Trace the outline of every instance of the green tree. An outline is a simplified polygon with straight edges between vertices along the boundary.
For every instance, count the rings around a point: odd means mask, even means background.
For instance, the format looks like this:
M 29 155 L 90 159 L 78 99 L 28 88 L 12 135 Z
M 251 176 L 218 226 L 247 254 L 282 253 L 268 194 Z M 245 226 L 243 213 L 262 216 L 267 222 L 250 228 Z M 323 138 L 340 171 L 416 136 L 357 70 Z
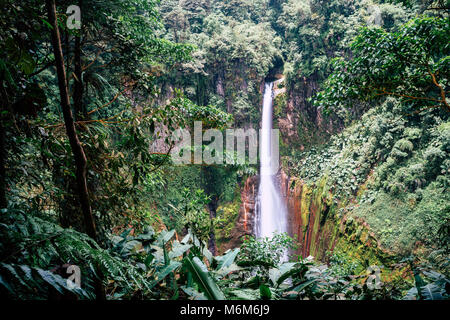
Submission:
M 350 60 L 339 59 L 335 60 L 335 69 L 326 82 L 323 91 L 317 95 L 317 105 L 329 113 L 333 112 L 340 106 L 349 107 L 354 100 L 370 100 L 386 96 L 394 96 L 400 98 L 408 112 L 420 112 L 425 109 L 440 108 L 450 111 L 447 95 L 447 87 L 449 79 L 450 47 L 450 26 L 448 18 L 434 17 L 419 17 L 412 20 L 395 31 L 387 32 L 380 28 L 363 28 L 350 47 L 354 57 Z

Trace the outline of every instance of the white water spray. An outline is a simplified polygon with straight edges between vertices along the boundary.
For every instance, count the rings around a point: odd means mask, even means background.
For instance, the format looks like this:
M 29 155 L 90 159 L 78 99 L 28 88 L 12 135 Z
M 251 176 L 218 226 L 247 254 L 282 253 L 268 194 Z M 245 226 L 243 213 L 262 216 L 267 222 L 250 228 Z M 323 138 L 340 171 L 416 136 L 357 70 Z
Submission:
M 260 178 L 259 189 L 256 204 L 256 214 L 255 233 L 257 238 L 271 237 L 276 233 L 287 232 L 287 219 L 286 208 L 281 199 L 278 188 L 275 182 L 275 177 L 278 170 L 278 161 L 273 157 L 278 156 L 278 152 L 274 152 L 272 140 L 272 117 L 273 95 L 273 82 L 265 84 L 263 104 L 262 123 L 260 142 Z

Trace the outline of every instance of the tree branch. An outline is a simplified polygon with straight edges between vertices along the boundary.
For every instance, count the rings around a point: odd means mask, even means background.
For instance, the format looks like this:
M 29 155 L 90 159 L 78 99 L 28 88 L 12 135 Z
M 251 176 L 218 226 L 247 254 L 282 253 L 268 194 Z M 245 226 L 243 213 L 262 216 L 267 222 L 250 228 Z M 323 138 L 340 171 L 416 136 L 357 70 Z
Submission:
M 438 82 L 436 78 L 435 74 L 433 74 L 428 68 L 428 73 L 431 75 L 432 79 L 434 85 L 439 88 L 440 92 L 440 94 L 442 101 L 441 101 L 444 105 L 448 112 L 450 112 L 450 107 L 446 100 L 445 90 L 443 88 Z

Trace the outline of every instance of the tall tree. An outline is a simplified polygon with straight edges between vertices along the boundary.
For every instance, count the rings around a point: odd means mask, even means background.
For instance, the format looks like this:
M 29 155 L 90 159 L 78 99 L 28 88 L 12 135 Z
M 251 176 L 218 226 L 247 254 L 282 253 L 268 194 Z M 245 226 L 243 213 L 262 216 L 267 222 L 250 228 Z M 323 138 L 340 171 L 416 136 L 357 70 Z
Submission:
M 73 95 L 75 115 L 78 120 L 79 116 L 84 118 L 86 111 L 83 107 L 83 91 L 82 72 L 81 49 L 81 31 L 75 35 L 74 58 L 74 76 L 75 80 L 74 85 L 74 91 Z M 83 2 L 82 0 L 78 0 L 78 6 L 82 9 Z
M 0 208 L 6 208 L 7 206 L 6 189 L 6 176 L 5 163 L 6 159 L 5 130 L 3 124 L 3 119 L 0 119 Z
M 450 106 L 448 100 L 448 90 L 450 55 L 450 26 L 448 17 L 430 17 L 420 16 L 408 22 L 393 32 L 388 32 L 380 28 L 363 28 L 353 42 L 351 46 L 354 58 L 350 60 L 339 59 L 335 61 L 335 69 L 328 79 L 323 91 L 318 94 L 317 105 L 323 107 L 325 111 L 334 112 L 340 107 L 350 107 L 355 100 L 371 100 L 388 96 L 396 97 L 402 101 L 407 114 L 418 113 L 430 109 L 441 109 L 450 112 Z
M 92 213 L 88 192 L 86 176 L 87 160 L 84 151 L 77 134 L 73 116 L 70 105 L 63 54 L 62 49 L 56 14 L 56 9 L 55 0 L 46 0 L 46 4 L 48 13 L 49 21 L 52 27 L 51 36 L 57 72 L 61 104 L 66 131 L 70 144 L 74 158 L 76 167 L 76 177 L 78 188 L 78 194 L 84 218 L 84 221 L 88 235 L 96 241 L 96 231 L 95 222 Z M 104 300 L 106 299 L 104 290 L 101 279 L 96 279 L 95 286 L 97 299 Z
M 49 20 L 52 27 L 52 43 L 56 64 L 61 103 L 66 131 L 74 157 L 76 168 L 76 175 L 78 187 L 78 193 L 86 227 L 87 233 L 91 238 L 96 239 L 96 230 L 89 199 L 86 178 L 86 170 L 87 160 L 84 151 L 77 134 L 73 116 L 70 105 L 70 102 L 66 80 L 66 75 L 59 31 L 57 21 L 55 0 L 47 0 L 46 3 L 48 12 Z

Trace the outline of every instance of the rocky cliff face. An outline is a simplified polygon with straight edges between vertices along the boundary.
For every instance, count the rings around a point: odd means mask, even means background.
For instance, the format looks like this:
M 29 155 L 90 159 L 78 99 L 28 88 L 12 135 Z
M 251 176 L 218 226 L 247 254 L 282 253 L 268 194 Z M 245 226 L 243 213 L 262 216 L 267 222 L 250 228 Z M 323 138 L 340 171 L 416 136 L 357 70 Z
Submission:
M 346 213 L 340 214 L 341 204 L 333 202 L 332 193 L 326 188 L 326 180 L 321 180 L 315 185 L 310 185 L 297 178 L 290 177 L 282 171 L 278 176 L 280 185 L 281 194 L 287 204 L 288 216 L 289 235 L 298 241 L 299 247 L 295 254 L 300 255 L 305 258 L 311 255 L 320 261 L 327 261 L 330 252 L 336 249 L 346 252 L 352 257 L 370 265 L 374 264 L 387 263 L 392 257 L 391 253 L 382 248 L 367 224 L 362 220 L 351 219 Z M 258 190 L 259 176 L 254 176 L 247 179 L 242 190 L 241 197 L 242 202 L 238 218 L 229 243 L 223 246 L 222 251 L 235 247 L 241 243 L 242 237 L 253 234 L 255 213 L 255 201 Z
M 382 248 L 367 224 L 362 220 L 351 219 L 346 213 L 342 204 L 334 202 L 332 193 L 327 189 L 325 177 L 316 184 L 307 184 L 297 178 L 292 178 L 283 173 L 280 176 L 281 184 L 288 210 L 288 222 L 290 235 L 298 240 L 299 247 L 296 253 L 303 257 L 312 256 L 321 261 L 326 261 L 329 253 L 336 249 L 343 251 L 357 259 L 363 260 L 368 263 L 375 263 L 383 262 L 391 258 L 391 254 Z
M 279 97 L 275 99 L 275 110 L 280 110 L 275 115 L 278 126 L 281 132 L 283 143 L 291 148 L 298 148 L 302 150 L 312 145 L 319 144 L 325 142 L 330 135 L 342 130 L 343 126 L 340 120 L 333 116 L 324 118 L 319 110 L 314 106 L 310 100 L 319 89 L 318 78 L 314 74 L 310 77 L 305 77 L 293 81 L 286 80 L 284 92 L 280 93 Z
M 318 260 L 326 261 L 329 253 L 336 249 L 342 250 L 355 257 L 368 263 L 378 263 L 382 260 L 389 259 L 391 254 L 382 248 L 367 224 L 363 221 L 350 218 L 345 209 L 348 204 L 336 203 L 333 199 L 333 194 L 328 190 L 325 177 L 313 184 L 306 184 L 301 179 L 289 176 L 281 170 L 278 176 L 280 190 L 288 210 L 288 234 L 299 242 L 299 249 L 294 253 L 306 257 L 312 255 Z M 272 77 L 275 82 L 274 91 L 274 116 L 280 130 L 284 145 L 301 148 L 320 143 L 326 140 L 328 136 L 342 129 L 342 125 L 338 121 L 330 119 L 325 120 L 317 109 L 308 100 L 318 89 L 318 81 L 314 76 L 299 83 L 285 85 L 285 79 L 281 74 L 277 74 Z M 241 206 L 238 218 L 229 243 L 223 249 L 231 248 L 238 245 L 244 235 L 254 234 L 255 207 L 259 178 L 255 176 L 247 179 L 241 193 Z
M 253 235 L 254 231 L 255 211 L 255 202 L 258 191 L 259 177 L 257 176 L 252 176 L 247 179 L 244 184 L 241 193 L 241 204 L 236 222 L 231 234 L 230 238 L 220 246 L 219 251 L 220 254 L 226 251 L 226 250 L 238 247 L 242 242 L 243 238 L 246 236 Z

